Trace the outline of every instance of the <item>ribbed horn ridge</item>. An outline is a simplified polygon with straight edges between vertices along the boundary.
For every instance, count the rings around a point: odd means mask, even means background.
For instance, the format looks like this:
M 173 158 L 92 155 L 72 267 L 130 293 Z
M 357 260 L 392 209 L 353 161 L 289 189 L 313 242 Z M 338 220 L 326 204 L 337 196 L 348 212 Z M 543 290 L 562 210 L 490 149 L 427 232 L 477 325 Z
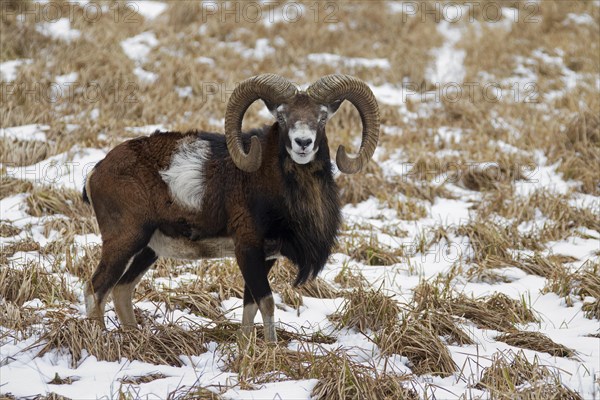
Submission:
M 227 148 L 233 161 L 238 168 L 247 172 L 254 172 L 260 168 L 262 160 L 262 154 L 259 137 L 252 136 L 249 152 L 246 154 L 243 147 L 241 135 L 242 120 L 249 106 L 259 99 L 278 105 L 290 101 L 297 92 L 296 87 L 285 78 L 274 74 L 261 74 L 242 81 L 234 90 L 227 104 L 225 119 L 225 132 Z
M 340 171 L 349 174 L 357 173 L 364 168 L 373 155 L 378 142 L 380 125 L 378 104 L 371 90 L 365 82 L 352 76 L 340 74 L 335 74 L 322 77 L 311 85 L 307 90 L 307 94 L 317 102 L 323 104 L 330 104 L 337 100 L 344 99 L 350 101 L 356 108 L 360 115 L 363 127 L 361 144 L 357 156 L 349 156 L 344 146 L 340 145 L 337 151 L 336 162 Z

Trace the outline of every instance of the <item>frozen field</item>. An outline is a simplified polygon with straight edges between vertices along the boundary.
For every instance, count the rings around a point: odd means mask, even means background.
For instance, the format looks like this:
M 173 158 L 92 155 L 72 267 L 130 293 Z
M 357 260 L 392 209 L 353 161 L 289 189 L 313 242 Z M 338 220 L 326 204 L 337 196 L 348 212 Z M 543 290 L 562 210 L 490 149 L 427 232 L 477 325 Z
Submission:
M 357 1 L 332 2 L 48 1 L 1 1 L 0 112 L 0 398 L 73 399 L 314 399 L 600 399 L 600 6 L 599 1 L 407 2 Z M 302 87 L 329 73 L 351 73 L 369 83 L 380 104 L 382 127 L 380 144 L 366 172 L 336 177 L 344 201 L 343 226 L 335 252 L 318 279 L 300 288 L 293 288 L 294 266 L 280 259 L 270 276 L 276 299 L 279 345 L 267 346 L 259 335 L 241 350 L 235 341 L 242 313 L 243 279 L 233 258 L 192 262 L 161 260 L 146 274 L 135 294 L 139 332 L 121 332 L 111 301 L 107 306 L 107 331 L 84 318 L 83 287 L 99 261 L 101 241 L 92 209 L 80 199 L 85 175 L 115 144 L 159 129 L 223 131 L 225 104 L 237 81 L 265 72 L 279 73 Z M 360 142 L 360 117 L 345 103 L 326 127 L 332 151 L 341 143 L 356 149 Z M 243 124 L 248 128 L 273 121 L 262 103 L 253 104 Z

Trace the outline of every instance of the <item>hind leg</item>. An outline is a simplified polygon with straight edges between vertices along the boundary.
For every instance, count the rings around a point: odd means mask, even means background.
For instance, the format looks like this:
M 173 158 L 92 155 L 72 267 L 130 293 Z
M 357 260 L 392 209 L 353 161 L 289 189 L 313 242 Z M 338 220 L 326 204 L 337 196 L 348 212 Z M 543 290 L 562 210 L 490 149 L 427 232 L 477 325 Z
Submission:
M 136 255 L 125 273 L 116 284 L 112 290 L 112 296 L 115 308 L 120 324 L 123 329 L 132 329 L 137 327 L 132 301 L 133 293 L 137 285 L 145 273 L 157 259 L 155 252 L 150 247 L 146 247 Z
M 144 236 L 120 237 L 103 241 L 101 261 L 93 274 L 90 282 L 86 285 L 85 294 L 86 311 L 89 318 L 96 320 L 104 327 L 104 310 L 107 298 L 114 286 L 126 272 L 134 260 L 134 256 L 142 250 L 148 242 L 149 237 Z

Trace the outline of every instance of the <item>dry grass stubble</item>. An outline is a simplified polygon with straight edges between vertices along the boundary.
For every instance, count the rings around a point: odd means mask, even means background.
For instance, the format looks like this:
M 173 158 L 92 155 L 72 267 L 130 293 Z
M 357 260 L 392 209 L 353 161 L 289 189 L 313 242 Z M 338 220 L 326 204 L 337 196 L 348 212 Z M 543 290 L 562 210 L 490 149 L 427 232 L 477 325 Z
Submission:
M 489 390 L 492 398 L 503 400 L 516 399 L 514 398 L 525 399 L 578 400 L 583 400 L 581 396 L 569 389 L 561 383 L 557 371 L 553 370 L 548 367 L 539 364 L 537 357 L 531 363 L 522 352 L 515 353 L 510 351 L 505 353 L 496 353 L 492 359 L 492 365 L 484 369 L 481 380 L 477 383 L 476 388 Z

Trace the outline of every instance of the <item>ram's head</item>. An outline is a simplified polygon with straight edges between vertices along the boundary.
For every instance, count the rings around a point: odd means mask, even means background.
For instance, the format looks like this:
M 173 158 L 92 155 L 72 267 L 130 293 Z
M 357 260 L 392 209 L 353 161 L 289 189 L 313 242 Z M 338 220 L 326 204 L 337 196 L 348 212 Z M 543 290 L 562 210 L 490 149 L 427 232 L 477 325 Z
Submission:
M 379 138 L 379 110 L 375 97 L 366 83 L 352 76 L 336 74 L 322 77 L 303 91 L 281 76 L 272 74 L 263 74 L 248 79 L 240 83 L 233 92 L 227 106 L 225 121 L 225 130 L 227 146 L 233 160 L 237 167 L 248 172 L 259 170 L 262 160 L 261 146 L 257 137 L 252 138 L 249 153 L 244 152 L 241 136 L 241 126 L 244 115 L 249 106 L 258 99 L 262 99 L 278 121 L 284 132 L 285 147 L 293 161 L 299 164 L 306 164 L 312 161 L 320 146 L 327 143 L 325 135 L 325 124 L 345 99 L 351 102 L 359 112 L 362 123 L 362 140 L 357 156 L 349 156 L 343 145 L 338 148 L 336 160 L 339 171 L 350 174 L 358 172 L 365 166 L 374 153 Z

